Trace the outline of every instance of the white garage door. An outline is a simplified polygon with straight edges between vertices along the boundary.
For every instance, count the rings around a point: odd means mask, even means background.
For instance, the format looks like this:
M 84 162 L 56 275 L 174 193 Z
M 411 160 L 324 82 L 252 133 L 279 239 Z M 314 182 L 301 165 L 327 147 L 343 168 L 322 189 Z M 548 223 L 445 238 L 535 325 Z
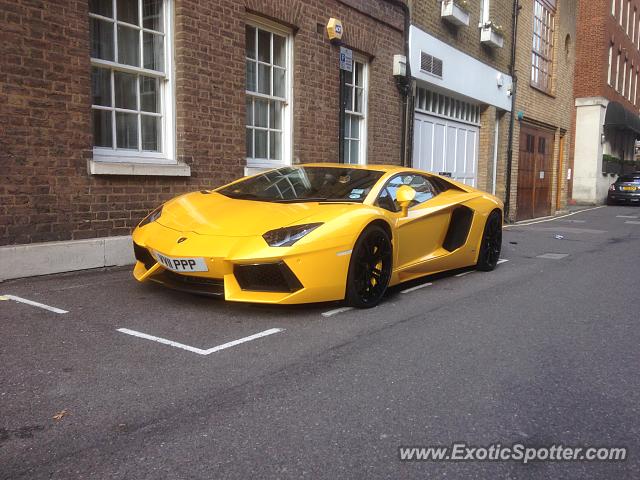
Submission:
M 414 124 L 414 136 L 413 167 L 435 173 L 448 172 L 453 179 L 476 188 L 477 178 L 479 127 L 448 119 L 416 112 Z

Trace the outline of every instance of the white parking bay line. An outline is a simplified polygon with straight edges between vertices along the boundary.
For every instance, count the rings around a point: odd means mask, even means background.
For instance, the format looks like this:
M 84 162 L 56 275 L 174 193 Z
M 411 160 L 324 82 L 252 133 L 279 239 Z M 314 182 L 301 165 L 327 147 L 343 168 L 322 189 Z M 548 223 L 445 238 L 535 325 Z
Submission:
M 640 224 L 640 221 L 636 221 L 630 220 L 629 221 L 625 221 L 625 224 L 629 224 L 638 225 Z
M 501 259 L 496 263 L 499 264 L 505 263 L 509 261 L 508 259 Z
M 547 259 L 557 260 L 565 258 L 570 254 L 558 253 L 546 253 L 536 256 L 536 258 Z
M 408 293 L 433 285 L 433 283 L 423 283 L 425 284 L 418 285 L 401 291 L 400 293 L 404 294 Z
M 577 211 L 563 215 L 559 216 L 554 216 L 533 221 L 521 221 L 525 223 L 517 223 L 505 225 L 504 224 L 503 229 L 512 228 L 531 225 L 541 223 L 549 222 L 558 220 L 581 213 L 603 208 L 606 206 L 596 206 L 598 207 L 589 208 Z
M 474 273 L 474 271 L 472 270 L 464 272 L 455 275 L 455 277 L 462 277 L 472 273 Z
M 284 329 L 278 328 L 274 328 L 257 333 L 249 336 L 207 349 L 201 349 L 162 338 L 150 335 L 137 331 L 124 328 L 121 328 L 116 331 L 140 338 L 146 339 L 174 347 L 182 349 L 201 355 L 208 355 L 237 345 L 270 335 L 284 331 Z
M 626 215 L 617 215 L 616 218 L 623 218 L 632 219 L 636 219 L 640 218 L 638 216 Z
M 12 295 L 2 295 L 0 298 L 2 300 L 10 300 L 43 309 L 56 313 L 60 314 L 64 314 L 68 313 L 68 311 L 47 305 L 37 302 Z
M 337 314 L 343 313 L 348 311 L 353 310 L 353 307 L 343 307 L 335 309 L 325 312 L 323 312 L 321 316 L 330 317 Z

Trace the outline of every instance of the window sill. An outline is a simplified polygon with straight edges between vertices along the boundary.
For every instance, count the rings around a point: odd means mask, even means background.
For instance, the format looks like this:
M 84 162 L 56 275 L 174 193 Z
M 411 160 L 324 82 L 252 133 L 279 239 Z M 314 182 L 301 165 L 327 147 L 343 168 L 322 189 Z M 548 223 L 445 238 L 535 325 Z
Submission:
M 266 172 L 267 171 L 271 170 L 278 167 L 273 166 L 271 167 L 265 167 L 249 166 L 245 166 L 244 169 L 244 176 L 250 176 Z
M 543 88 L 539 87 L 532 82 L 530 82 L 530 87 L 535 90 L 545 95 L 554 99 L 556 98 L 556 94 L 551 91 L 544 90 Z
M 137 163 L 129 162 L 116 162 L 89 160 L 87 162 L 87 170 L 90 175 L 116 175 L 139 176 L 165 176 L 186 177 L 191 176 L 190 167 L 185 163 L 171 164 Z

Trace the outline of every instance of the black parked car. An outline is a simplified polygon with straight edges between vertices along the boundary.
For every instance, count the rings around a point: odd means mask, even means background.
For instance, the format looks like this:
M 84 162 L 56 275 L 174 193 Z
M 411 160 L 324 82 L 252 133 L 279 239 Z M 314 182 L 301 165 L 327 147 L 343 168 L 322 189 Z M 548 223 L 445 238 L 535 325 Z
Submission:
M 615 183 L 611 185 L 608 192 L 607 203 L 610 205 L 618 203 L 640 203 L 640 171 L 632 174 L 624 174 L 618 177 Z

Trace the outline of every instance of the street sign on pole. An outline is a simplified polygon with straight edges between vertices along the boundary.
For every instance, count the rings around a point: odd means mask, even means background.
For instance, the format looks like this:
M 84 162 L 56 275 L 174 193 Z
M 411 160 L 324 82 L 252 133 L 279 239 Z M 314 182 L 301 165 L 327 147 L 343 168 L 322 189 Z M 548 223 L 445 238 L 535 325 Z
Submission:
M 345 71 L 352 72 L 353 68 L 353 51 L 350 49 L 344 47 L 340 47 L 340 69 Z

